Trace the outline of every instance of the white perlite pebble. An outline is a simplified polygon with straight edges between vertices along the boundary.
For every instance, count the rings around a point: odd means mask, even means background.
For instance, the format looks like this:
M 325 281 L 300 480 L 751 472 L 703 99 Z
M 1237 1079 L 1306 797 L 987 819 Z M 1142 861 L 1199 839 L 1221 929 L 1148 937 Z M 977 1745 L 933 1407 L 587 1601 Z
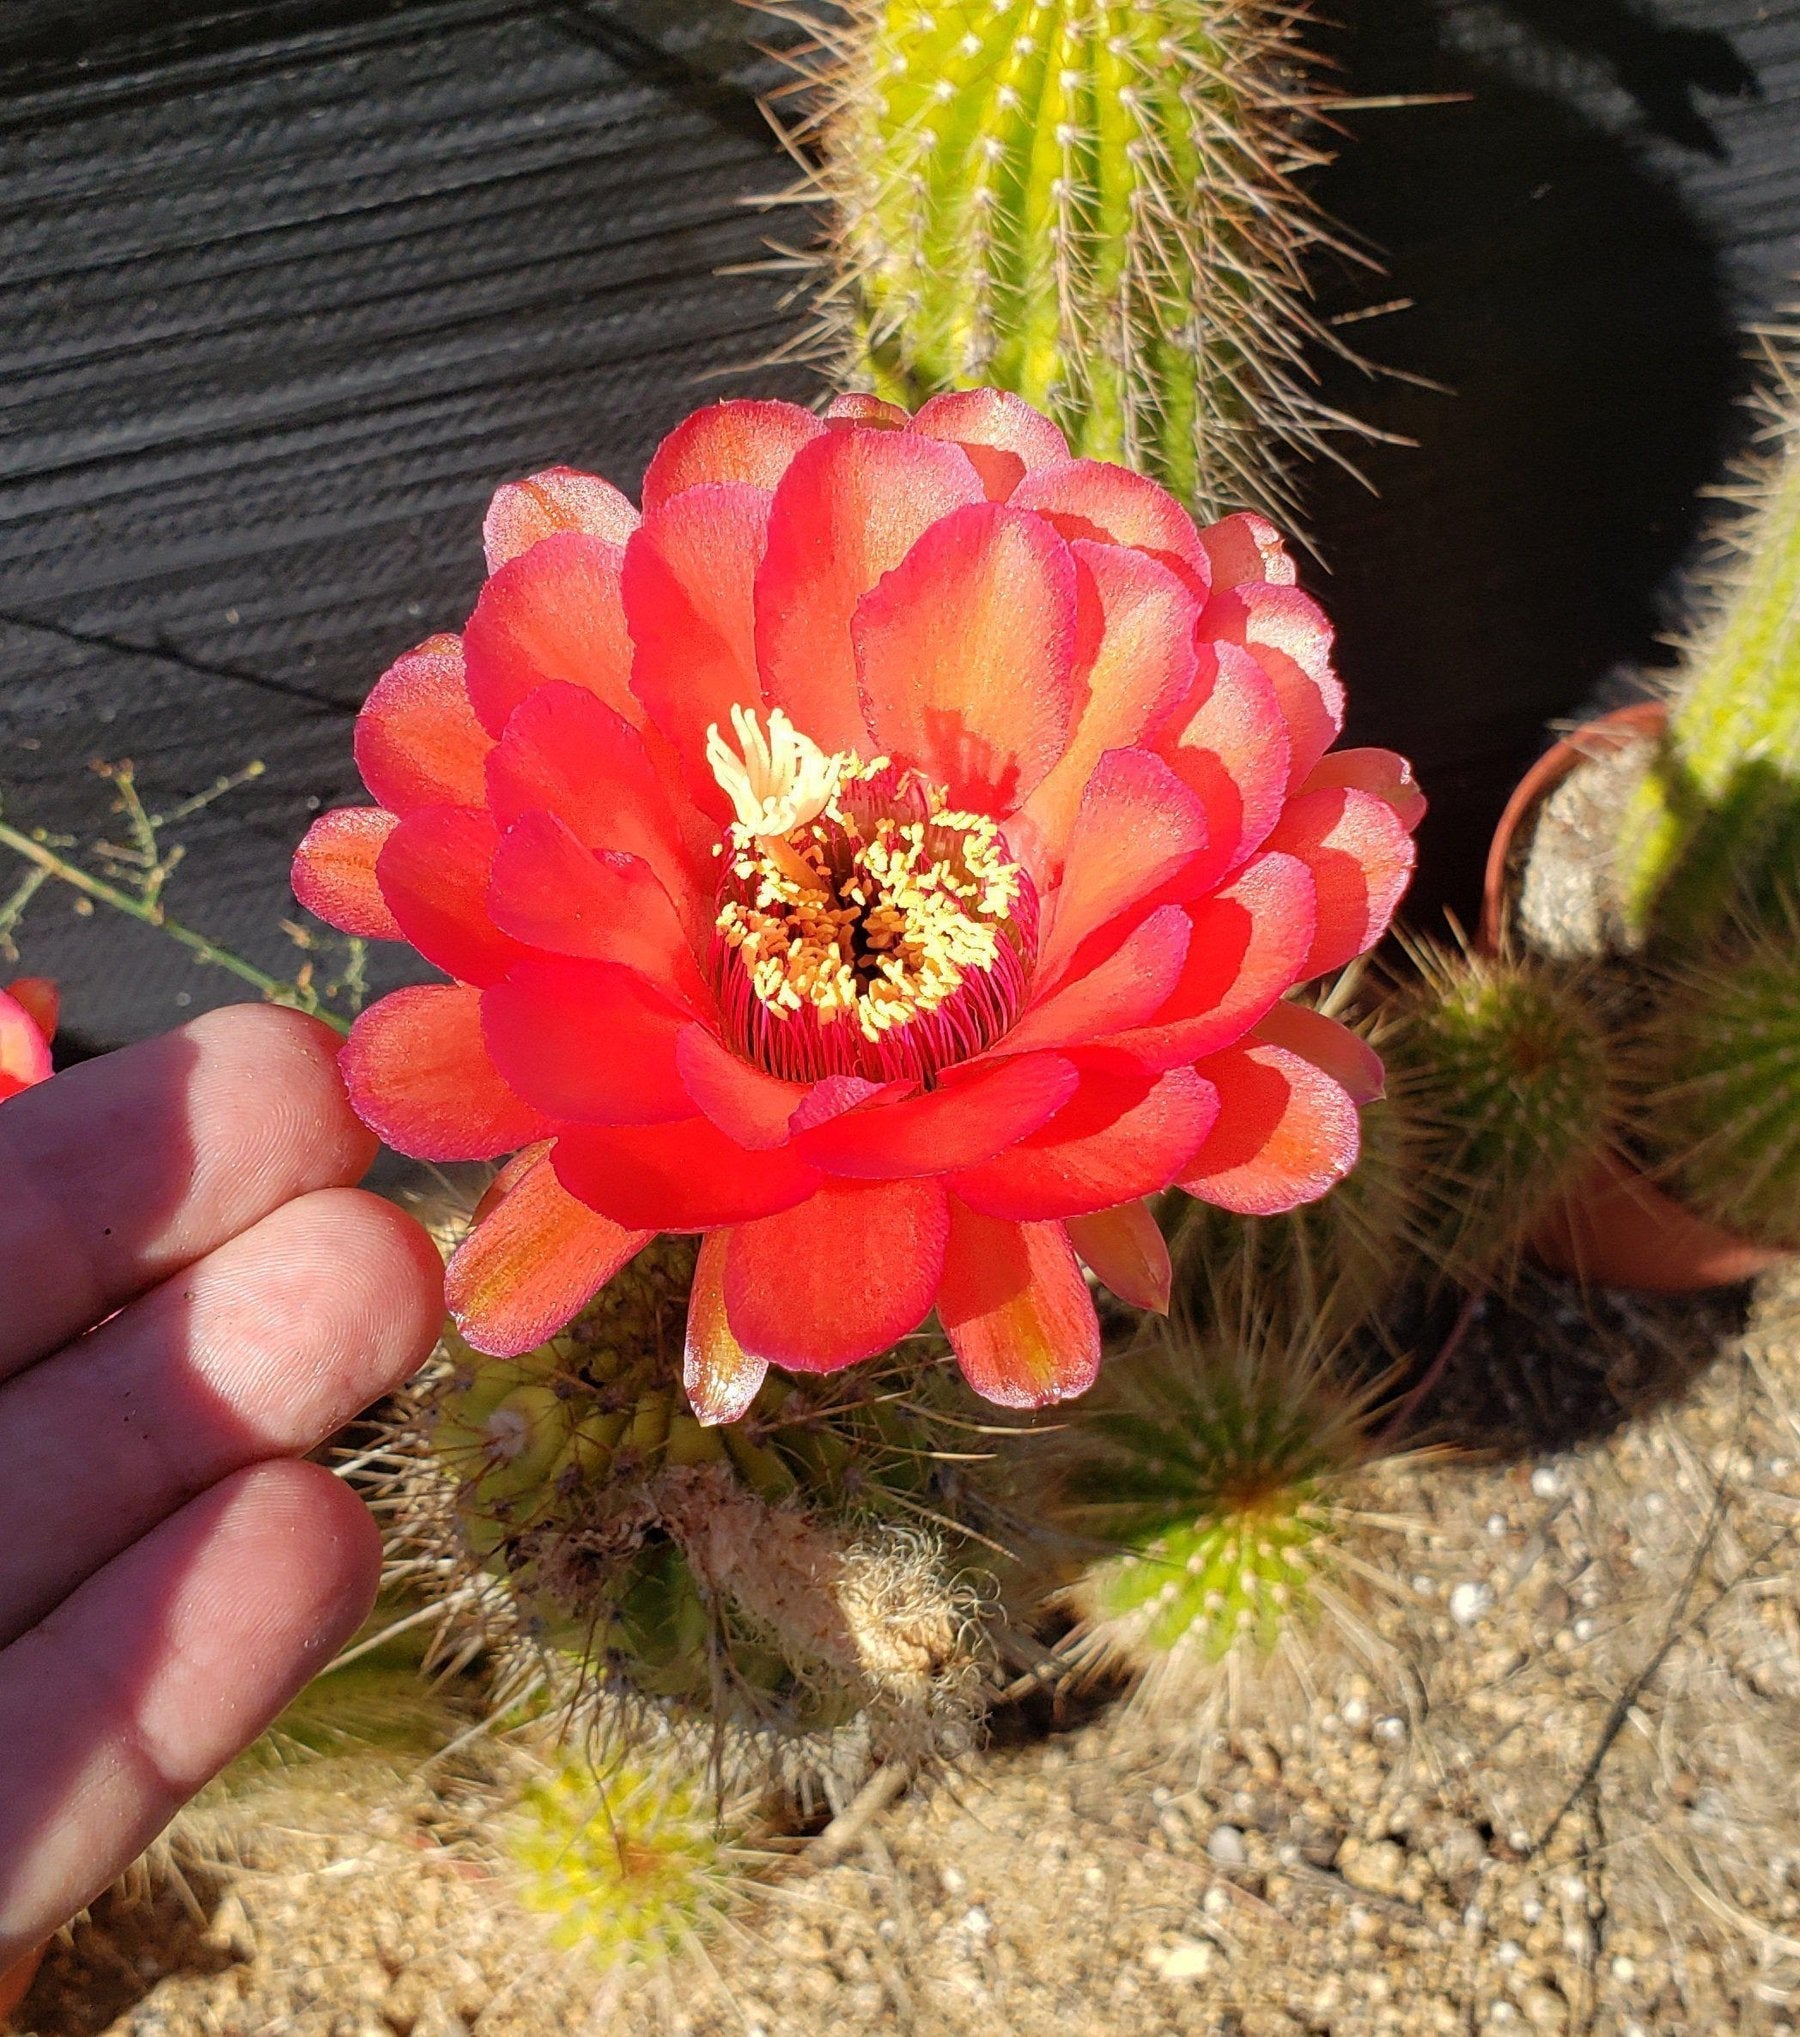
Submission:
M 1558 1496 L 1562 1490 L 1561 1474 L 1552 1466 L 1544 1465 L 1534 1470 L 1530 1480 L 1532 1493 L 1540 1499 L 1550 1499 Z
M 1166 1981 L 1179 1982 L 1202 1978 L 1209 1972 L 1216 1959 L 1215 1947 L 1204 1941 L 1183 1937 L 1153 1959 L 1157 1969 Z
M 1225 1823 L 1214 1828 L 1207 1841 L 1208 1856 L 1217 1865 L 1231 1869 L 1241 1868 L 1247 1864 L 1248 1857 L 1242 1832 L 1236 1827 Z
M 1465 1581 L 1453 1587 L 1448 1600 L 1449 1615 L 1458 1626 L 1471 1627 L 1485 1614 L 1492 1604 L 1494 1595 L 1484 1583 Z

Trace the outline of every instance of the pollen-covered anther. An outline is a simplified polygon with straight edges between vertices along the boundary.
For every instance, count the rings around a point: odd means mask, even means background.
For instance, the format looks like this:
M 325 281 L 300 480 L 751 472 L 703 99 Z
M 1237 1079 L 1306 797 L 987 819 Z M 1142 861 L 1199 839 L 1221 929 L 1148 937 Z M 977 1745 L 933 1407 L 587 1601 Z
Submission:
M 803 1081 L 846 1072 L 877 1080 L 930 1079 L 944 1066 L 982 1052 L 1017 1018 L 1036 945 L 1037 895 L 992 818 L 948 809 L 942 789 L 882 758 L 866 764 L 850 752 L 826 755 L 772 716 L 767 765 L 747 737 L 743 795 L 714 764 L 741 817 L 728 831 L 718 897 L 715 975 L 729 1034 L 740 1052 L 779 1075 Z M 803 817 L 778 834 L 764 824 L 790 800 Z M 779 774 L 786 765 L 800 791 L 791 795 Z M 733 723 L 758 735 L 752 716 Z M 813 801 L 824 784 L 832 788 L 822 805 Z

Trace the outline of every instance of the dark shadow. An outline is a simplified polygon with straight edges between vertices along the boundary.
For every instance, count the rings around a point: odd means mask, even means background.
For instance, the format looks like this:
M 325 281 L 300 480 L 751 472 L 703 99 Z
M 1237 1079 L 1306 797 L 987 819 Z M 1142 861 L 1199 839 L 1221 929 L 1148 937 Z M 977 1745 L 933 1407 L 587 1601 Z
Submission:
M 1683 1398 L 1744 1331 L 1748 1289 L 1662 1296 L 1589 1289 L 1527 1267 L 1509 1295 L 1484 1301 L 1442 1372 L 1394 1440 L 1408 1447 L 1439 1445 L 1506 1460 L 1529 1460 L 1604 1439 L 1623 1427 Z M 1416 1354 L 1397 1390 L 1401 1405 L 1412 1380 L 1422 1379 L 1453 1325 L 1459 1301 L 1451 1297 L 1420 1313 L 1406 1335 Z
M 171 1975 L 213 1975 L 238 1962 L 243 1954 L 211 1933 L 211 1920 L 223 1888 L 215 1876 L 184 1862 L 177 1874 L 157 1876 L 146 1893 L 110 1892 L 72 1930 L 67 1941 L 54 1942 L 19 2013 L 19 2028 L 31 2037 L 100 2037 Z
M 1489 834 L 1512 781 L 1542 744 L 1545 722 L 1571 713 L 1615 669 L 1661 662 L 1667 590 L 1698 529 L 1700 487 L 1718 477 L 1749 422 L 1733 405 L 1746 379 L 1717 253 L 1697 221 L 1639 148 L 1578 104 L 1451 46 L 1428 0 L 1388 0 L 1362 9 L 1337 45 L 1346 97 L 1466 93 L 1467 102 L 1348 115 L 1355 134 L 1317 187 L 1322 204 L 1384 259 L 1385 279 L 1344 268 L 1325 285 L 1324 308 L 1345 337 L 1398 376 L 1372 379 L 1343 363 L 1327 374 L 1328 400 L 1400 440 L 1352 450 L 1371 488 L 1321 465 L 1307 475 L 1308 507 L 1352 703 L 1351 740 L 1389 744 L 1414 756 L 1431 799 L 1412 914 L 1429 922 L 1444 904 L 1472 912 Z M 1636 9 L 1560 7 L 1558 21 L 1614 29 Z M 1393 300 L 1394 315 L 1357 319 L 1367 306 Z

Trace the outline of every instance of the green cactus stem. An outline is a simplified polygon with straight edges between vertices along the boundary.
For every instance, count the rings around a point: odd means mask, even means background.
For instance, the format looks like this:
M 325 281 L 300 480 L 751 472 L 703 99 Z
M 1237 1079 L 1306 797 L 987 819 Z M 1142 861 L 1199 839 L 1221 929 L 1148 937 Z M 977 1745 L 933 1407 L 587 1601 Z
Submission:
M 1417 1240 L 1426 1257 L 1456 1284 L 1473 1287 L 1506 1280 L 1526 1239 L 1606 1149 L 1613 1138 L 1617 1099 L 1614 1059 L 1597 975 L 1553 969 L 1538 960 L 1489 957 L 1413 943 L 1417 981 L 1402 991 L 1382 1045 L 1394 1102 L 1416 1129 Z
M 1635 1100 L 1634 1126 L 1645 1149 L 1662 1158 L 1678 1192 L 1697 1212 L 1747 1238 L 1774 1248 L 1800 1250 L 1800 911 L 1791 904 L 1774 918 L 1740 922 L 1707 959 L 1672 971 L 1644 1020 L 1639 1046 L 1628 1062 Z
M 1734 904 L 1770 905 L 1800 874 L 1800 396 L 1791 363 L 1776 357 L 1777 390 L 1765 400 L 1767 453 L 1742 495 L 1742 515 L 1726 536 L 1728 559 L 1712 602 L 1712 616 L 1694 636 L 1677 681 L 1666 738 L 1625 816 L 1616 856 L 1616 882 L 1630 944 L 1692 949 L 1719 935 Z
M 1240 507 L 1286 507 L 1278 449 L 1315 445 L 1347 423 L 1317 401 L 1306 360 L 1311 345 L 1336 345 L 1308 308 L 1302 258 L 1328 234 L 1297 188 L 1297 174 L 1326 160 L 1311 143 L 1302 6 L 1258 0 L 862 0 L 820 11 L 805 0 L 772 0 L 766 10 L 806 25 L 817 39 L 803 67 L 805 117 L 792 132 L 823 159 L 809 194 L 828 198 L 835 221 L 834 277 L 822 294 L 825 338 L 847 380 L 910 407 L 943 391 L 992 384 L 1015 392 L 1056 418 L 1076 451 L 1150 471 L 1207 519 Z
M 771 1371 L 740 1421 L 708 1427 L 696 1420 L 681 1383 L 693 1243 L 661 1239 L 645 1249 L 561 1334 L 518 1359 L 487 1359 L 447 1333 L 438 1361 L 403 1414 L 393 1452 L 400 1546 L 480 1622 L 498 1619 L 578 1708 L 598 1693 L 775 1738 L 831 1735 L 855 1723 L 884 1750 L 920 1759 L 966 1740 L 978 1711 L 982 1676 L 980 1548 L 962 1536 L 987 1510 L 954 1427 L 955 1392 L 924 1355 L 829 1378 L 790 1379 Z

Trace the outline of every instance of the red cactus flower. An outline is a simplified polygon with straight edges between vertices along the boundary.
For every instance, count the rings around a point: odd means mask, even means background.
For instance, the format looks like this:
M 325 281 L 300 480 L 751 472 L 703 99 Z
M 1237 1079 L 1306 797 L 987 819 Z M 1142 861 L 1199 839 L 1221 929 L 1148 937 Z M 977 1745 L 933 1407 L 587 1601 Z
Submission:
M 491 573 L 462 638 L 432 638 L 385 674 L 359 717 L 355 752 L 376 806 L 322 817 L 295 862 L 301 901 L 350 932 L 408 940 L 454 981 L 396 992 L 363 1014 L 344 1053 L 349 1090 L 368 1123 L 404 1153 L 451 1161 L 519 1151 L 447 1276 L 452 1311 L 477 1349 L 516 1353 L 554 1331 L 656 1232 L 703 1233 L 687 1353 L 689 1394 L 707 1419 L 740 1411 L 769 1363 L 826 1372 L 887 1348 L 935 1309 L 968 1377 L 992 1401 L 1035 1407 L 1082 1391 L 1099 1363 L 1097 1321 L 1080 1265 L 1137 1304 L 1167 1304 L 1168 1256 L 1142 1198 L 1173 1183 L 1231 1209 L 1274 1212 L 1325 1192 L 1357 1155 L 1357 1102 L 1379 1086 L 1380 1066 L 1342 1027 L 1280 999 L 1375 942 L 1407 882 L 1420 799 L 1403 761 L 1383 751 L 1329 752 L 1342 718 L 1329 629 L 1268 523 L 1244 514 L 1201 532 L 1171 496 L 1131 471 L 1070 456 L 1058 429 L 1015 397 L 980 390 L 933 399 L 914 417 L 867 398 L 844 398 L 823 419 L 781 402 L 728 402 L 688 418 L 656 452 L 638 512 L 605 481 L 559 468 L 499 490 L 484 526 Z
M 51 1044 L 59 1014 L 57 985 L 45 978 L 18 978 L 0 992 L 0 1100 L 46 1079 L 52 1073 Z

